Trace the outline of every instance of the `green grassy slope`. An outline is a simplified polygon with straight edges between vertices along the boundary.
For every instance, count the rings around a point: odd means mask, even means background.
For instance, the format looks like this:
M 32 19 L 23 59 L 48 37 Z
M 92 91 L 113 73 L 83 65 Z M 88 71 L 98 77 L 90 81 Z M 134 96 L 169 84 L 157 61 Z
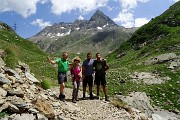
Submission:
M 118 50 L 111 54 L 107 58 L 112 69 L 109 72 L 108 76 L 109 86 L 108 90 L 109 90 L 111 95 L 121 92 L 122 94 L 126 94 L 131 91 L 144 91 L 152 98 L 152 103 L 166 109 L 174 111 L 180 110 L 180 85 L 176 83 L 180 80 L 180 71 L 172 72 L 167 68 L 170 63 L 166 63 L 151 65 L 146 65 L 138 64 L 143 62 L 149 58 L 160 54 L 173 52 L 180 56 L 180 39 L 179 35 L 180 31 L 180 2 L 177 2 L 161 15 L 153 19 L 147 24 L 138 29 L 132 36 L 129 40 L 120 46 Z M 146 85 L 142 83 L 140 84 L 131 81 L 130 75 L 135 72 L 154 72 L 159 74 L 162 76 L 167 76 L 172 79 L 164 84 L 158 85 Z M 125 83 L 122 82 L 125 81 Z
M 56 79 L 56 74 L 55 76 L 56 70 L 51 66 L 53 65 L 48 64 L 47 58 L 47 54 L 46 54 L 39 49 L 35 44 L 29 41 L 23 39 L 16 34 L 9 26 L 4 23 L 1 23 L 0 21 L 0 27 L 1 25 L 0 32 L 0 49 L 4 49 L 6 53 L 5 57 L 3 58 L 6 63 L 7 66 L 13 68 L 17 65 L 18 61 L 24 62 L 25 63 L 29 65 L 32 73 L 34 73 L 38 79 L 42 79 L 42 76 L 44 76 L 44 79 L 49 79 L 51 78 Z

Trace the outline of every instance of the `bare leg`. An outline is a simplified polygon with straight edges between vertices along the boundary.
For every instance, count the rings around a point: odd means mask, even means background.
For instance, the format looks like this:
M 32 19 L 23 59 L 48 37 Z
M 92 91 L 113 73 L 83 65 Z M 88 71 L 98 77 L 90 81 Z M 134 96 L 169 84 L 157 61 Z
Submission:
M 60 84 L 60 94 L 64 94 L 64 90 L 65 86 L 64 82 Z
M 101 86 L 103 87 L 103 91 L 105 96 L 105 101 L 109 101 L 107 94 L 107 92 L 106 85 Z
M 99 96 L 99 93 L 100 87 L 101 86 L 97 85 L 97 96 Z
M 83 99 L 85 100 L 86 87 L 86 86 L 83 82 Z
M 101 86 L 103 87 L 104 96 L 105 95 L 107 95 L 106 85 Z

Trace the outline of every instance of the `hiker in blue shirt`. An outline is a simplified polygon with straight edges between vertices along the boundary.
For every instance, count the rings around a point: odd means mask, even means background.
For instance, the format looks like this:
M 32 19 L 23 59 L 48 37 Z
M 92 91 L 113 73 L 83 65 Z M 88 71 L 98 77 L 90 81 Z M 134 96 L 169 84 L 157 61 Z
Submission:
M 91 99 L 93 99 L 92 89 L 93 85 L 93 76 L 92 76 L 94 72 L 93 69 L 93 65 L 94 59 L 92 59 L 92 54 L 90 53 L 87 54 L 87 59 L 83 62 L 82 66 L 82 70 L 83 84 L 83 99 L 85 99 L 86 95 L 85 96 L 87 84 L 89 86 L 90 98 Z

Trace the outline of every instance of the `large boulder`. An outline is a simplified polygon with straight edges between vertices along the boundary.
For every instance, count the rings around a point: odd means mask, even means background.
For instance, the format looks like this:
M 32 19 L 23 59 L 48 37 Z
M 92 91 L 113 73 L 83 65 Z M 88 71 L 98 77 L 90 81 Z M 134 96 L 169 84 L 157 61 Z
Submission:
M 131 105 L 130 106 L 139 110 L 146 113 L 146 114 L 150 116 L 154 110 L 155 109 L 151 106 L 150 101 L 150 99 L 146 94 L 145 92 L 130 92 L 128 96 L 118 95 L 117 96 L 118 98 L 127 103 L 129 104 L 127 105 Z

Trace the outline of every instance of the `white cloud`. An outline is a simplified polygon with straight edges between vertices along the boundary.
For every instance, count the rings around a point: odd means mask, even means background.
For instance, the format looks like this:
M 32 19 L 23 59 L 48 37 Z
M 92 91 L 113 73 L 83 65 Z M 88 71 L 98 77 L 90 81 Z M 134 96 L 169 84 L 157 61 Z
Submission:
M 70 12 L 70 11 L 78 9 L 81 12 L 88 12 L 95 9 L 99 7 L 105 6 L 107 4 L 108 0 L 51 0 L 52 6 L 51 10 L 53 11 L 51 12 L 57 15 L 60 15 L 65 12 Z
M 84 20 L 84 17 L 80 15 L 78 18 L 78 20 Z
M 44 19 L 37 19 L 30 24 L 35 25 L 41 27 L 41 29 L 45 28 L 47 26 L 51 26 L 51 23 L 50 22 L 46 22 L 42 20 Z
M 122 9 L 116 18 L 113 19 L 115 22 L 120 24 L 125 27 L 129 28 L 132 27 L 136 27 L 136 25 L 139 26 L 140 24 L 139 20 L 140 21 L 143 23 L 146 23 L 146 20 L 149 21 L 145 18 L 139 18 L 135 19 L 133 13 L 134 15 L 134 11 L 133 10 L 137 7 L 138 3 L 145 3 L 151 0 L 119 0 L 119 4 L 120 3 Z M 141 25 L 143 25 L 142 23 Z
M 14 11 L 19 14 L 26 18 L 31 15 L 36 13 L 36 7 L 37 3 L 41 3 L 42 4 L 48 1 L 46 0 L 1 0 L 0 8 L 0 12 L 10 11 Z
M 176 2 L 180 1 L 180 0 L 171 0 L 169 1 Z
M 120 12 L 117 17 L 118 18 L 114 18 L 113 20 L 118 23 L 121 23 L 121 25 L 127 28 L 129 28 L 133 26 L 134 26 L 134 21 L 133 14 L 129 12 L 123 13 L 124 12 Z
M 135 27 L 139 27 L 149 22 L 150 20 L 151 19 L 143 18 L 136 18 L 135 21 Z

